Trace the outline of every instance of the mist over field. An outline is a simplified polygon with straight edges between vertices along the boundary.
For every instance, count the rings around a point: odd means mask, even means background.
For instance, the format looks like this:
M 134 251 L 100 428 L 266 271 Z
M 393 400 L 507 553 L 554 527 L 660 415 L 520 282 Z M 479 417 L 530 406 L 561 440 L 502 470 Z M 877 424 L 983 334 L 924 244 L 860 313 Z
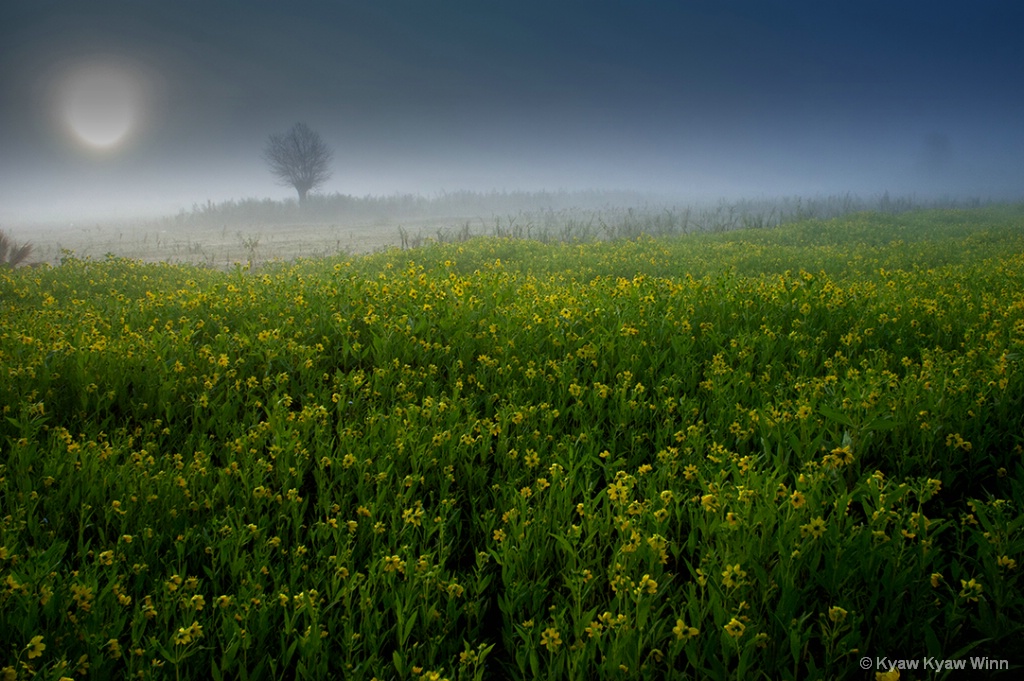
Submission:
M 1024 53 L 1014 32 L 1024 21 L 1024 9 L 1013 3 L 859 3 L 839 6 L 808 2 L 516 2 L 309 2 L 298 8 L 274 2 L 83 3 L 12 0 L 0 6 L 0 226 L 28 237 L 34 228 L 159 219 L 224 201 L 287 200 L 296 192 L 275 182 L 261 155 L 268 137 L 303 121 L 334 151 L 330 178 L 316 189 L 322 196 L 439 198 L 448 193 L 626 192 L 642 198 L 621 205 L 705 205 L 726 200 L 829 196 L 1012 199 L 1021 197 L 1024 147 Z

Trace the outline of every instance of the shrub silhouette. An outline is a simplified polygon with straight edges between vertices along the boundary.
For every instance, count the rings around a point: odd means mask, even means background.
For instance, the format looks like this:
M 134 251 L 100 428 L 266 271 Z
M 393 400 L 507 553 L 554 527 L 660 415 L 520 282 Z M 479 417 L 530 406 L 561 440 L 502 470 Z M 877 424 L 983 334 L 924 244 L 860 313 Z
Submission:
M 8 267 L 12 268 L 26 261 L 32 250 L 32 244 L 27 242 L 21 246 L 17 246 L 6 234 L 3 230 L 0 230 L 0 267 Z

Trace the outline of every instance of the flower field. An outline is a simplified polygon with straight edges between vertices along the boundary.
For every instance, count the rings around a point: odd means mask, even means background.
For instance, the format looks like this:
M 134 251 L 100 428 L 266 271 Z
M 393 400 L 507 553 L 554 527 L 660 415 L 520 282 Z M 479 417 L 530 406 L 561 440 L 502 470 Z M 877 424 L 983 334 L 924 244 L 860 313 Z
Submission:
M 1024 552 L 1024 209 L 997 207 L 803 222 L 772 229 L 610 242 L 551 244 L 500 238 L 222 271 L 190 266 L 66 258 L 60 267 L 0 271 L 0 679 L 123 678 L 200 679 L 394 679 L 875 678 L 860 658 L 991 657 L 1024 663 L 1021 564 Z

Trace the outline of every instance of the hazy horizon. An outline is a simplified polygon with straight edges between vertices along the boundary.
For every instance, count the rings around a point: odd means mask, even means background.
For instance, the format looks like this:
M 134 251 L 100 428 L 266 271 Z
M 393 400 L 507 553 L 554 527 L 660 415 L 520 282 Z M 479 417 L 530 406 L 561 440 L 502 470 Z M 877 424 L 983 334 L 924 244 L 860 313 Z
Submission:
M 333 176 L 321 189 L 324 194 L 433 196 L 445 191 L 636 191 L 679 201 L 838 194 L 1011 199 L 1024 197 L 1024 49 L 1014 33 L 1024 22 L 1024 7 L 1008 3 L 864 2 L 841 6 L 782 0 L 606 2 L 427 3 L 411 0 L 375 3 L 313 1 L 291 6 L 268 1 L 158 3 L 7 0 L 0 8 L 0 225 L 169 215 L 209 201 L 294 197 L 294 190 L 277 185 L 260 157 L 266 138 L 302 120 L 319 132 L 334 151 Z

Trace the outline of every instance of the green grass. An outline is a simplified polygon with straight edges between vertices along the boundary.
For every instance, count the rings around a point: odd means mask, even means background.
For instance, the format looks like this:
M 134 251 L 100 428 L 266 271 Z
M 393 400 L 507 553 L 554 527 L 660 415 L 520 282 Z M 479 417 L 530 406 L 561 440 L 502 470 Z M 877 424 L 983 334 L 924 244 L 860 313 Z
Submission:
M 859 659 L 986 656 L 1021 663 L 1024 466 L 1024 211 L 999 208 L 856 216 L 771 229 L 581 244 L 551 244 L 496 238 L 223 272 L 194 267 L 67 258 L 60 268 L 0 270 L 0 462 L 0 670 L 10 678 L 538 678 L 864 678 Z

